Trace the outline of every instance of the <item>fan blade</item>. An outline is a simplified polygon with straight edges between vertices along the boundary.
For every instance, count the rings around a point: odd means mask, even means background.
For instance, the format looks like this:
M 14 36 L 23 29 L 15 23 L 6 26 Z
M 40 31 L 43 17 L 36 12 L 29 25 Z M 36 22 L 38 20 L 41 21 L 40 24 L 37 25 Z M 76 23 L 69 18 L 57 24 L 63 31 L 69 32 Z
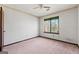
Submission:
M 34 7 L 36 8 L 32 8 L 35 9 L 40 8 L 38 7 Z
M 49 8 L 45 11 L 49 11 L 50 9 Z
M 45 8 L 49 8 L 51 7 L 45 6 L 43 7 Z

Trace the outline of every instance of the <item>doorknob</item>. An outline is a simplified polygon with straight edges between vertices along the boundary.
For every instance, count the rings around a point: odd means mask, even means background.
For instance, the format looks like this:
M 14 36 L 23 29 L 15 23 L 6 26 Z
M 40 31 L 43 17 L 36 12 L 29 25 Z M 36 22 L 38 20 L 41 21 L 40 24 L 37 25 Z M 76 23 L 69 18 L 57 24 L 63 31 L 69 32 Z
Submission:
M 7 31 L 2 31 L 5 32 Z

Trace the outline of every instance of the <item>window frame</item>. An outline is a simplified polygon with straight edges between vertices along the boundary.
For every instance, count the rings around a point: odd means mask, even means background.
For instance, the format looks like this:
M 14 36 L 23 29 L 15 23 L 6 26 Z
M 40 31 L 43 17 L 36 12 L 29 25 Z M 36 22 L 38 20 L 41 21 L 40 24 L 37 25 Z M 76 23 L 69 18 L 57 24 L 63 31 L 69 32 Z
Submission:
M 50 32 L 45 32 L 45 31 L 44 29 L 44 33 L 55 34 L 59 34 L 59 16 L 54 16 L 56 17 L 51 17 L 43 20 L 46 21 L 50 21 Z M 54 19 L 58 19 L 58 32 L 57 33 L 55 32 L 51 32 L 51 28 L 52 24 L 51 25 L 51 20 L 56 20 Z

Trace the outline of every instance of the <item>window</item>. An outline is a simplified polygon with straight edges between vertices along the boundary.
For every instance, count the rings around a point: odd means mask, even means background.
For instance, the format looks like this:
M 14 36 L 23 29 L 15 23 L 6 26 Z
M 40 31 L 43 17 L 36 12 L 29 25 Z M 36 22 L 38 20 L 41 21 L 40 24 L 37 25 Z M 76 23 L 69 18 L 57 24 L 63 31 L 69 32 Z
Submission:
M 50 20 L 44 22 L 44 28 L 45 26 L 44 31 L 46 32 L 50 32 Z
M 47 33 L 59 34 L 59 16 L 55 16 L 57 17 L 47 18 L 49 19 L 44 19 L 44 32 Z

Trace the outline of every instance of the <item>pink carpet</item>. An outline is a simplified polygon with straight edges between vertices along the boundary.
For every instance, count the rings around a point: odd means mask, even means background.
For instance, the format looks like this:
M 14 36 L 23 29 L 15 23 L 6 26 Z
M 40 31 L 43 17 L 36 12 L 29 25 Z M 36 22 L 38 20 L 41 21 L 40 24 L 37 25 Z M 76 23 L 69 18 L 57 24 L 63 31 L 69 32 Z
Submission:
M 79 48 L 75 45 L 70 44 L 58 41 L 46 39 L 46 38 L 37 37 L 37 38 L 32 39 L 22 42 L 8 46 L 4 47 L 3 51 L 4 49 L 4 51 L 8 51 L 9 54 L 78 54 L 79 52 Z

